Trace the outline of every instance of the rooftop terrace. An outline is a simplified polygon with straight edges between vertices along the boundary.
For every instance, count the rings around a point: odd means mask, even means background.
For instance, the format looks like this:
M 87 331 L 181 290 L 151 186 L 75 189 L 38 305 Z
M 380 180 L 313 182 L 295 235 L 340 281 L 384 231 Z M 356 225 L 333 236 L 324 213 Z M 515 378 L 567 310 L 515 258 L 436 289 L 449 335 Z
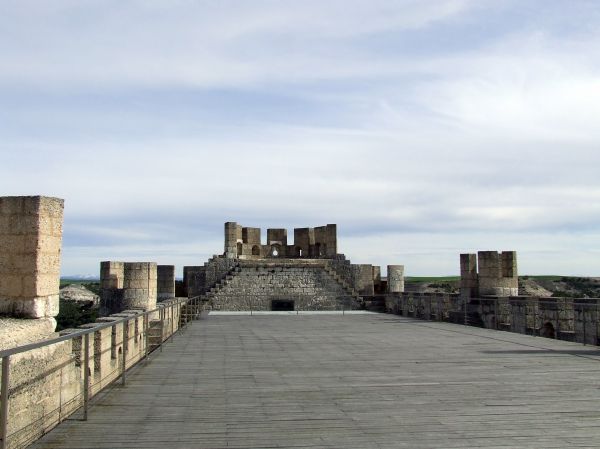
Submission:
M 153 352 L 148 363 L 142 363 L 129 374 L 126 387 L 114 385 L 94 399 L 87 423 L 75 420 L 76 415 L 34 444 L 33 448 L 271 448 L 278 447 L 328 448 L 460 448 L 467 447 L 504 448 L 535 448 L 600 447 L 600 351 L 595 347 L 518 334 L 380 314 L 261 315 L 255 316 L 212 314 L 207 318 L 190 324 L 161 352 Z

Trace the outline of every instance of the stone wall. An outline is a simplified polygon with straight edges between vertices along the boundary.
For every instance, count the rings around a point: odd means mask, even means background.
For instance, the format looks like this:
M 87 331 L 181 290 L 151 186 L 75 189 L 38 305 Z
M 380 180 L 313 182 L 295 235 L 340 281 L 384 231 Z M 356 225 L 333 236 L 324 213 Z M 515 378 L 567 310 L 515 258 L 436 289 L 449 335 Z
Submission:
M 213 286 L 219 281 L 231 270 L 238 264 L 238 260 L 229 258 L 214 256 L 204 265 L 205 277 L 205 288 Z
M 505 251 L 501 253 L 494 251 L 480 251 L 478 254 L 478 285 L 479 295 L 492 295 L 505 296 L 518 295 L 518 281 L 516 259 L 516 252 L 512 251 Z
M 351 263 L 351 261 L 347 260 L 343 254 L 339 254 L 334 258 L 327 261 L 328 265 L 349 285 L 353 287 L 358 292 L 358 286 L 356 277 L 357 273 L 356 266 Z
M 157 264 L 152 262 L 126 262 L 124 268 L 123 295 L 123 309 L 134 309 L 151 310 L 156 307 L 157 297 Z
M 404 265 L 387 265 L 387 288 L 389 293 L 399 293 L 404 292 Z
M 156 306 L 158 286 L 158 271 L 157 264 L 153 262 L 125 262 L 105 261 L 100 264 L 100 282 L 101 286 L 100 299 L 100 314 L 104 316 L 120 312 L 127 309 L 153 310 Z M 174 267 L 173 270 L 173 284 L 171 288 L 169 282 L 163 281 L 163 288 L 168 288 L 173 293 L 170 297 L 174 296 Z
M 477 254 L 460 254 L 460 289 L 461 295 L 467 298 L 479 296 L 478 286 Z
M 337 256 L 337 226 L 333 224 L 312 228 L 294 228 L 294 243 L 290 244 L 288 238 L 287 230 L 283 228 L 273 228 L 267 229 L 267 245 L 261 245 L 260 228 L 243 227 L 235 222 L 227 222 L 224 229 L 225 233 L 224 256 L 228 258 L 247 259 L 278 258 L 331 258 Z
M 239 225 L 235 222 L 226 222 L 224 225 L 224 231 L 225 235 L 224 244 L 224 255 L 227 257 L 237 257 L 237 244 L 243 242 L 242 226 Z
M 119 312 L 122 308 L 123 296 L 124 262 L 110 261 L 101 261 L 100 266 L 100 315 L 104 316 Z
M 16 317 L 39 319 L 51 318 L 58 315 L 61 241 L 62 237 L 62 226 L 64 203 L 62 199 L 37 196 L 29 197 L 0 197 L 0 314 Z
M 272 245 L 277 244 L 281 246 L 287 246 L 288 244 L 287 233 L 287 229 L 277 228 L 272 229 L 267 229 L 267 245 Z
M 173 298 L 175 297 L 175 265 L 157 265 L 157 300 L 162 301 L 166 299 Z
M 391 293 L 385 296 L 385 308 L 388 313 L 399 314 L 405 316 L 430 320 L 445 321 L 452 321 L 452 314 L 460 312 L 463 306 L 463 302 L 458 294 L 438 293 L 427 294 L 414 292 L 406 292 L 402 293 Z
M 358 265 L 352 265 L 355 272 L 354 277 L 354 283 L 356 291 L 362 296 L 374 296 L 373 266 L 369 264 L 360 264 Z
M 488 295 L 495 296 L 514 296 L 518 295 L 518 287 L 517 256 L 515 251 L 504 251 L 501 253 L 494 251 L 479 251 L 477 255 L 473 254 L 460 254 L 461 285 L 460 286 L 462 295 L 466 297 L 475 297 Z
M 323 263 L 305 261 L 301 263 L 289 260 L 282 263 L 268 263 L 244 261 L 240 262 L 239 270 L 211 299 L 211 305 L 214 310 L 271 310 L 278 307 L 273 301 L 287 301 L 292 310 L 336 310 L 358 308 L 357 304 L 350 295 L 325 269 Z
M 87 367 L 90 377 L 90 398 L 121 377 L 125 352 L 125 368 L 129 369 L 145 357 L 147 341 L 155 346 L 168 338 L 179 329 L 181 306 L 172 301 L 166 301 L 158 305 L 160 310 L 149 315 L 149 339 L 144 335 L 145 321 L 138 311 L 127 311 L 107 317 L 100 318 L 97 322 L 83 325 L 80 329 L 92 329 L 107 323 L 115 322 L 114 326 L 99 329 L 89 336 L 89 366 L 84 366 L 83 344 L 84 338 L 80 337 L 12 356 L 10 374 L 8 448 L 13 449 L 24 448 L 67 418 L 83 404 L 83 372 Z M 68 335 L 79 329 L 66 329 L 60 335 Z M 131 319 L 125 325 L 116 321 L 124 317 Z M 25 343 L 31 343 L 32 333 Z
M 198 294 L 191 294 L 190 290 L 191 286 L 190 285 L 192 277 L 197 273 L 201 271 L 205 271 L 205 266 L 183 266 L 183 284 L 185 292 L 185 296 L 190 297 L 197 295 Z
M 462 324 L 466 321 L 470 325 L 531 335 L 596 345 L 600 344 L 600 299 L 592 298 L 543 298 L 523 296 L 502 297 L 498 296 L 488 296 L 468 299 L 461 295 L 436 293 L 431 294 L 406 292 L 401 294 L 389 294 L 385 296 L 386 312 L 423 319 L 448 321 Z

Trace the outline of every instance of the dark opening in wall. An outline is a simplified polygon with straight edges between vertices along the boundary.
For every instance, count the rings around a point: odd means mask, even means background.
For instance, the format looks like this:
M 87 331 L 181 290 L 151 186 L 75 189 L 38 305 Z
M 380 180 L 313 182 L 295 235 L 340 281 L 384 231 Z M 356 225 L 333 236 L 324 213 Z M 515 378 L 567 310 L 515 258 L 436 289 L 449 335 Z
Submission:
M 541 330 L 541 336 L 544 337 L 551 338 L 555 338 L 555 331 L 554 327 L 550 322 L 546 322 L 543 326 Z
M 271 310 L 274 311 L 293 311 L 295 303 L 294 300 L 272 300 L 271 303 Z

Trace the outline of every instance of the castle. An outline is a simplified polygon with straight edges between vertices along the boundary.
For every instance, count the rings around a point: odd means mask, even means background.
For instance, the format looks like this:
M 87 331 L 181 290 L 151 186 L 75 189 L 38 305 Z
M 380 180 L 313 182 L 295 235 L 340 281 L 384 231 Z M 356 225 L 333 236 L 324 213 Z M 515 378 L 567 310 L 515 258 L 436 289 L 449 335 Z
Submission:
M 224 253 L 212 257 L 202 265 L 183 267 L 185 298 L 177 298 L 175 267 L 148 262 L 101 261 L 101 299 L 104 316 L 77 329 L 63 330 L 58 340 L 32 348 L 22 345 L 53 337 L 56 324 L 63 218 L 63 200 L 54 197 L 0 197 L 0 356 L 2 360 L 2 394 L 4 411 L 0 410 L 0 441 L 4 444 L 11 434 L 10 447 L 24 447 L 84 405 L 88 399 L 119 378 L 124 382 L 126 372 L 185 325 L 201 304 L 205 310 L 242 311 L 342 311 L 362 308 L 433 321 L 446 321 L 593 344 L 600 342 L 600 323 L 597 312 L 599 300 L 591 299 L 518 297 L 517 254 L 513 251 L 486 251 L 460 255 L 461 294 L 424 294 L 404 290 L 404 265 L 387 265 L 388 279 L 381 278 L 381 267 L 365 264 L 353 264 L 338 250 L 336 225 L 294 229 L 294 243 L 288 242 L 286 229 L 268 229 L 266 245 L 261 244 L 261 229 L 244 227 L 232 222 L 224 223 Z

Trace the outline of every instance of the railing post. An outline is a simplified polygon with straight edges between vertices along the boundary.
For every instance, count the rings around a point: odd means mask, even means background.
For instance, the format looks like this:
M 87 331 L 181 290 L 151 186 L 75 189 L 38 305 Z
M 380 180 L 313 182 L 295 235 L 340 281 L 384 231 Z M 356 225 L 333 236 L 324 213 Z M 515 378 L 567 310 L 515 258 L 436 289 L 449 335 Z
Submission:
M 9 399 L 9 384 L 10 380 L 9 376 L 10 362 L 10 356 L 4 356 L 2 359 L 2 378 L 1 383 L 0 406 L 0 449 L 7 449 L 7 434 Z
M 585 304 L 582 303 L 581 306 L 581 312 L 583 324 L 583 344 L 585 345 L 587 344 L 586 339 L 587 341 L 586 330 L 586 323 L 585 308 Z
M 557 303 L 556 312 L 556 324 L 555 328 L 554 337 L 555 339 L 559 339 L 558 338 L 560 323 L 560 311 L 559 300 L 557 300 L 556 305 Z
M 165 308 L 161 307 L 159 313 L 158 311 L 158 315 L 160 319 L 160 352 L 163 352 L 163 337 L 165 333 Z
M 85 333 L 83 341 L 84 345 L 84 359 L 83 366 L 84 364 L 83 387 L 83 421 L 87 421 L 88 417 L 89 391 L 89 334 Z
M 495 329 L 498 330 L 498 298 L 495 298 L 494 301 L 494 319 Z
M 128 329 L 128 322 L 127 320 L 123 321 L 122 338 L 122 363 L 121 384 L 125 386 L 126 374 L 126 364 L 127 356 L 126 358 L 127 350 L 126 329 Z
M 175 313 L 174 304 L 171 304 L 170 308 L 171 320 L 171 339 L 174 339 L 174 335 L 175 331 L 174 326 L 175 317 Z
M 433 297 L 429 296 L 428 315 L 428 321 L 432 321 L 432 298 Z
M 144 315 L 144 333 L 145 333 L 144 337 L 145 345 L 144 354 L 146 362 L 147 362 L 149 351 L 149 316 L 146 312 Z

